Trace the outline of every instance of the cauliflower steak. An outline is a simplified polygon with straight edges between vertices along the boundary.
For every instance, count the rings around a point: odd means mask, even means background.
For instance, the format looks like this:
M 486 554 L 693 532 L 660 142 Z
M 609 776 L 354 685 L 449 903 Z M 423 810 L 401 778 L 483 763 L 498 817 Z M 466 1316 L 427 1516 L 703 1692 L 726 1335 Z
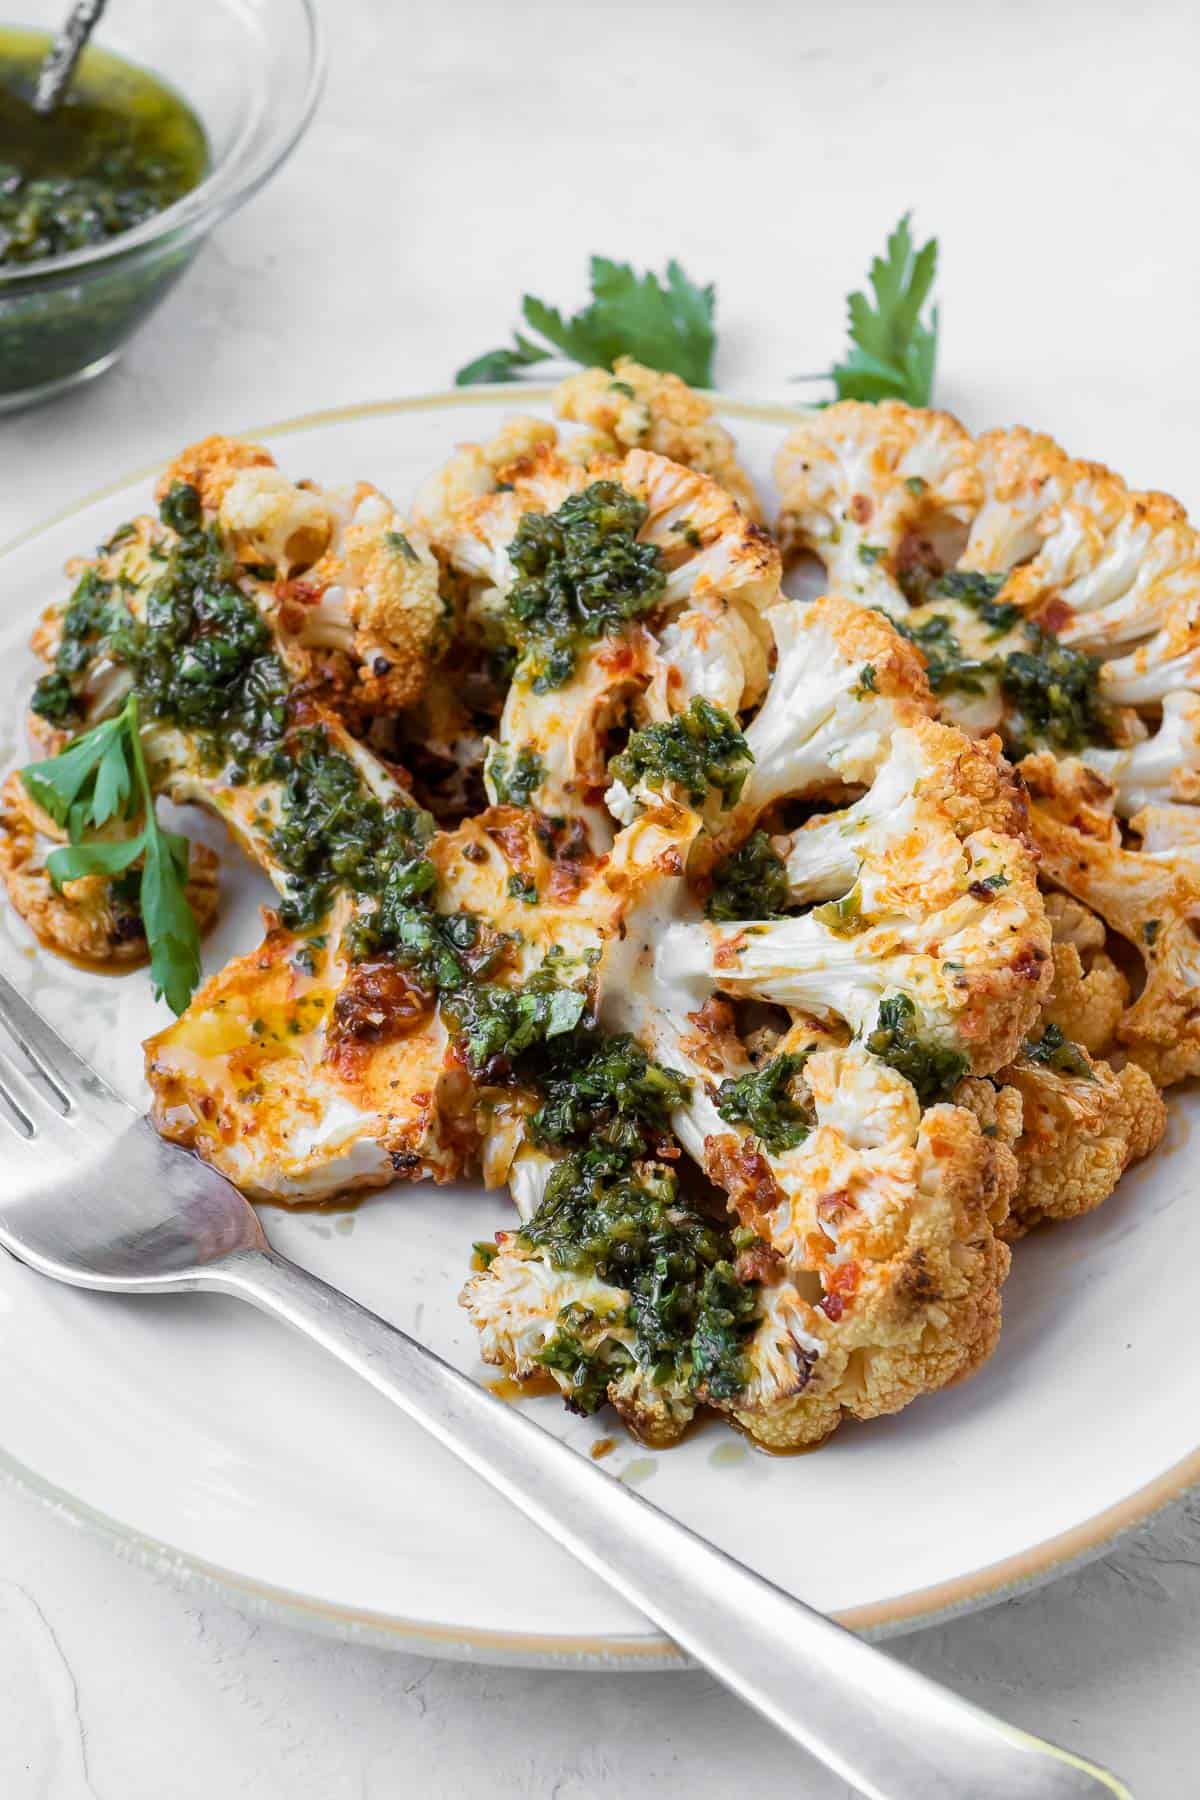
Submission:
M 469 1283 L 463 1298 L 481 1332 L 484 1355 L 522 1377 L 548 1366 L 571 1403 L 588 1410 L 606 1395 L 636 1431 L 660 1441 L 677 1435 L 700 1403 L 728 1414 L 755 1439 L 777 1450 L 819 1442 L 845 1417 L 876 1417 L 973 1370 L 995 1344 L 1009 1253 L 1003 1239 L 1019 1176 L 1011 1147 L 1022 1127 L 1018 1096 L 984 1082 L 1011 1059 L 1036 1021 L 1051 974 L 1049 928 L 1036 886 L 1023 797 L 996 751 L 932 721 L 919 660 L 884 620 L 842 600 L 773 609 L 779 661 L 762 710 L 728 755 L 739 775 L 689 786 L 678 759 L 654 779 L 620 783 L 625 826 L 591 884 L 612 896 L 595 975 L 600 1026 L 621 1042 L 632 1041 L 675 1088 L 662 1097 L 677 1142 L 726 1199 L 725 1255 L 694 1277 L 701 1291 L 721 1285 L 725 1356 L 714 1375 L 708 1350 L 712 1324 L 696 1298 L 683 1339 L 657 1374 L 637 1335 L 638 1289 L 622 1284 L 618 1257 L 589 1258 L 585 1230 L 564 1247 L 546 1232 L 564 1178 L 553 1172 L 529 1220 Z M 825 806 L 838 790 L 846 804 L 773 838 L 760 827 L 783 803 Z M 675 1231 L 689 1230 L 674 1186 L 664 1202 L 658 1165 L 643 1160 L 624 1173 L 667 1207 Z M 705 919 L 752 905 L 770 859 L 780 918 Z M 589 1183 L 576 1155 L 569 1182 L 594 1208 L 612 1206 L 601 1178 Z M 953 1101 L 961 1086 L 982 1090 L 974 1108 Z M 727 869 L 753 845 L 760 868 Z
M 887 613 L 920 652 L 941 714 L 975 736 L 998 730 L 1034 796 L 1029 822 L 1058 906 L 1071 896 L 1072 924 L 1055 952 L 1056 980 L 1046 1017 L 1092 1055 L 1120 1046 L 1163 1084 L 1200 1070 L 1200 1054 L 1189 995 L 1196 983 L 1188 941 L 1193 847 L 1200 829 L 1200 539 L 1177 502 L 1158 492 L 1136 492 L 1101 465 L 1072 459 L 1051 438 L 1018 427 L 970 437 L 951 417 L 890 402 L 875 407 L 846 401 L 797 427 L 779 453 L 780 534 L 789 548 L 818 555 L 839 587 Z M 1123 939 L 1146 965 L 1142 991 L 1133 1000 L 1111 938 Z M 1147 1135 L 1132 1129 L 1130 1154 Z

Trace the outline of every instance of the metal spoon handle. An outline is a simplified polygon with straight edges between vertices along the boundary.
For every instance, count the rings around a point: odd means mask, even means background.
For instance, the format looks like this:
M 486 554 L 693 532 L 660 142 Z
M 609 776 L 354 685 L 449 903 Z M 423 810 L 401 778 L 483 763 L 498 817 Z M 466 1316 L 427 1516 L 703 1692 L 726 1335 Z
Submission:
M 188 1283 L 240 1296 L 309 1336 L 372 1384 L 570 1552 L 664 1629 L 677 1644 L 786 1734 L 873 1800 L 1072 1800 L 1130 1795 L 1120 1782 L 1094 1765 L 1012 1728 L 880 1652 L 725 1555 L 518 1412 L 506 1406 L 419 1343 L 273 1252 L 249 1249 L 208 1266 Z
M 40 67 L 33 102 L 34 112 L 47 114 L 54 110 L 71 81 L 79 58 L 95 26 L 105 9 L 106 0 L 79 0 L 55 38 Z

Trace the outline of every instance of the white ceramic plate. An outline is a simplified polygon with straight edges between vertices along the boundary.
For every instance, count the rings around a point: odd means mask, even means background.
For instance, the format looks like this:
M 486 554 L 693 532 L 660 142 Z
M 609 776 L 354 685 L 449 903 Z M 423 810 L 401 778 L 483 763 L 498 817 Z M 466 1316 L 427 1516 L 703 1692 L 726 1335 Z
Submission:
M 214 1297 L 125 1300 L 60 1288 L 0 1259 L 0 1469 L 133 1555 L 216 1585 L 233 1601 L 311 1626 L 437 1654 L 568 1663 L 671 1661 L 675 1652 L 643 1621 L 349 1373 L 246 1307 Z M 605 1466 L 783 1587 L 861 1627 L 892 1631 L 995 1599 L 1086 1557 L 1200 1476 L 1200 1326 L 1191 1273 L 1200 1261 L 1195 1162 L 1184 1150 L 1195 1104 L 1176 1097 L 1166 1149 L 1095 1216 L 1020 1245 L 1005 1297 L 1006 1330 L 993 1361 L 963 1388 L 917 1403 L 898 1418 L 841 1430 L 817 1455 L 771 1460 L 716 1423 L 662 1455 L 620 1439 Z M 505 1198 L 473 1188 L 398 1187 L 346 1212 L 263 1215 L 278 1248 L 484 1379 L 471 1326 L 455 1304 L 472 1243 L 507 1222 Z M 338 483 L 369 477 L 405 504 L 419 478 L 461 438 L 488 435 L 512 407 L 543 408 L 545 391 L 471 391 L 323 414 L 260 433 L 289 472 Z M 89 975 L 40 955 L 9 908 L 0 907 L 0 966 L 113 1083 L 140 1100 L 140 1040 L 164 1021 L 142 970 L 118 979 Z M 25 642 L 34 615 L 61 587 L 61 565 L 151 501 L 147 475 L 86 501 L 11 548 L 0 563 L 0 765 L 19 755 L 20 705 L 33 673 Z M 204 951 L 207 970 L 256 942 L 265 884 L 231 854 L 224 863 L 229 899 Z M 729 403 L 724 408 L 763 491 L 787 411 Z M 609 1419 L 573 1420 L 554 1399 L 523 1403 L 581 1450 L 617 1431 Z M 188 826 L 219 846 L 219 834 L 204 821 Z

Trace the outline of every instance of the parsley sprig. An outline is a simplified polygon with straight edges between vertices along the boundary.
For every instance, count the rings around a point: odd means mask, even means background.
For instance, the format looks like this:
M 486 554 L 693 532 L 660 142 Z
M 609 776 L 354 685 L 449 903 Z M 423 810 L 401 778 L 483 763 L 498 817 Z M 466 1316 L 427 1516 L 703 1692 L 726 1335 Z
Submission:
M 73 741 L 55 757 L 24 767 L 20 776 L 30 797 L 67 833 L 69 842 L 49 853 L 46 866 L 55 887 L 91 874 L 114 878 L 142 858 L 138 901 L 151 955 L 151 971 L 156 997 L 165 997 L 175 1014 L 183 1012 L 200 978 L 199 933 L 186 893 L 189 853 L 188 839 L 158 825 L 140 737 L 136 694 L 131 694 L 121 712 Z M 116 839 L 92 835 L 115 821 L 131 823 L 141 818 L 141 829 Z
M 939 315 L 935 305 L 926 323 L 921 317 L 937 273 L 938 243 L 935 237 L 917 249 L 910 227 L 911 214 L 905 213 L 888 238 L 885 257 L 874 257 L 868 274 L 875 302 L 861 289 L 850 294 L 848 301 L 850 349 L 831 372 L 838 399 L 875 401 L 894 397 L 923 408 L 930 403 L 935 369 Z
M 463 366 L 455 376 L 457 386 L 518 380 L 525 369 L 559 356 L 582 365 L 612 367 L 617 357 L 625 354 L 651 368 L 676 374 L 693 386 L 710 387 L 715 346 L 715 287 L 694 284 L 676 260 L 669 261 L 664 278 L 650 271 L 638 275 L 631 265 L 593 256 L 590 263 L 591 302 L 570 317 L 527 293 L 522 300 L 523 320 L 537 339 L 516 330 L 512 347 L 491 351 Z
M 650 271 L 639 275 L 630 264 L 591 258 L 591 303 L 570 317 L 528 293 L 521 300 L 526 331 L 515 330 L 511 346 L 490 351 L 461 367 L 454 378 L 459 385 L 518 381 L 527 369 L 554 359 L 613 369 L 618 356 L 629 356 L 648 367 L 676 374 L 695 387 L 712 386 L 715 346 L 715 287 L 694 284 L 677 261 L 669 261 L 664 278 Z M 873 258 L 869 272 L 870 293 L 857 289 L 848 296 L 850 345 L 844 357 L 827 374 L 799 379 L 832 379 L 837 398 L 876 401 L 894 397 L 921 408 L 931 403 L 940 315 L 936 306 L 925 315 L 938 267 L 938 240 L 916 245 L 907 212 L 889 235 L 884 256 Z

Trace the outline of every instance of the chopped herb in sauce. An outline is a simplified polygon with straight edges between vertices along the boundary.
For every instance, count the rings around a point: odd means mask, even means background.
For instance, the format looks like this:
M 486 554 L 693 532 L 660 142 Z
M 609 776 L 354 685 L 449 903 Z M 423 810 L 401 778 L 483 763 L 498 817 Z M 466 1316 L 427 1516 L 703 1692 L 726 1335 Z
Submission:
M 1074 751 L 1091 744 L 1109 742 L 1109 727 L 1099 691 L 1098 674 L 1103 659 L 1085 654 L 1064 644 L 1032 623 L 1025 627 L 1031 649 L 1011 652 L 1005 658 L 1000 682 L 1006 699 L 1017 709 L 1017 720 L 1008 732 L 1014 752 L 1022 755 L 1044 743 L 1060 751 Z
M 568 987 L 507 987 L 498 983 L 472 982 L 442 996 L 443 1013 L 462 1038 L 471 1068 L 492 1080 L 503 1079 L 523 1052 L 576 1028 L 586 1008 L 586 994 Z
M 84 54 L 65 99 L 47 116 L 36 112 L 32 103 L 38 67 L 48 41 L 40 34 L 8 26 L 0 29 L 0 266 L 31 265 L 120 236 L 165 209 L 197 185 L 208 167 L 208 148 L 202 126 L 182 100 L 148 72 L 109 53 L 92 49 Z
M 651 610 L 663 596 L 665 579 L 657 546 L 640 541 L 637 534 L 646 517 L 646 506 L 615 482 L 597 481 L 567 499 L 554 513 L 526 513 L 507 551 L 518 575 L 505 600 L 504 629 L 511 645 L 520 653 L 522 674 L 539 693 L 562 686 L 574 672 L 579 649 L 585 643 L 620 631 L 625 624 Z
M 647 1162 L 613 1176 L 590 1169 L 584 1154 L 573 1152 L 557 1165 L 540 1206 L 519 1235 L 530 1248 L 542 1250 L 554 1267 L 596 1277 L 630 1294 L 627 1322 L 633 1333 L 632 1352 L 609 1338 L 594 1355 L 583 1346 L 587 1320 L 576 1317 L 569 1306 L 559 1314 L 556 1332 L 538 1360 L 570 1375 L 572 1406 L 591 1412 L 603 1401 L 608 1382 L 632 1361 L 645 1368 L 658 1385 L 671 1381 L 722 1399 L 738 1393 L 748 1378 L 743 1346 L 758 1313 L 754 1290 L 736 1278 L 730 1233 L 680 1202 L 675 1174 L 660 1163 Z
M 539 754 L 527 745 L 513 753 L 497 747 L 488 764 L 488 776 L 498 804 L 526 807 L 544 778 L 544 765 Z
M 745 738 L 729 714 L 697 695 L 685 711 L 633 733 L 624 751 L 609 764 L 609 774 L 631 791 L 642 782 L 656 791 L 670 784 L 682 790 L 692 805 L 702 805 L 710 788 L 718 794 L 723 805 L 733 804 L 738 798 L 753 760 Z
M 288 681 L 258 609 L 237 584 L 237 569 L 223 548 L 216 528 L 204 524 L 196 489 L 176 482 L 160 504 L 160 520 L 174 535 L 162 571 L 149 589 L 140 617 L 131 609 L 125 584 L 90 568 L 82 576 L 65 611 L 54 671 L 35 688 L 33 708 L 57 724 L 80 720 L 75 684 L 100 657 L 129 669 L 145 718 L 178 725 L 193 735 L 203 757 L 215 767 L 226 766 L 230 780 L 243 779 L 277 748 L 285 729 Z
M 399 530 L 392 530 L 384 534 L 386 543 L 404 557 L 408 561 L 414 563 L 419 561 L 418 554 L 407 536 Z
M 862 913 L 862 892 L 858 881 L 844 896 L 812 908 L 811 917 L 834 935 L 845 938 L 855 936 L 868 927 L 870 922 L 864 919 Z
M 539 1082 L 543 1103 L 528 1122 L 531 1141 L 551 1148 L 576 1143 L 587 1146 L 594 1154 L 601 1145 L 625 1153 L 642 1153 L 670 1134 L 670 1113 L 687 1102 L 691 1084 L 682 1076 L 648 1058 L 644 1049 L 624 1033 L 591 1044 L 585 1039 L 564 1039 L 549 1050 L 547 1064 Z
M 272 856 L 292 879 L 280 912 L 285 924 L 294 928 L 314 925 L 326 916 L 338 888 L 376 897 L 390 907 L 406 905 L 434 889 L 437 871 L 423 854 L 434 829 L 429 815 L 409 807 L 387 808 L 369 791 L 352 759 L 330 748 L 325 732 L 319 726 L 296 733 L 286 768 L 279 822 L 269 839 Z
M 938 1044 L 922 1027 L 915 1004 L 907 995 L 890 995 L 880 1003 L 875 1027 L 866 1037 L 866 1049 L 893 1067 L 912 1084 L 922 1105 L 929 1106 L 947 1098 L 969 1069 L 968 1059 L 959 1052 Z
M 767 832 L 761 829 L 755 831 L 746 842 L 717 865 L 705 910 L 709 918 L 719 922 L 735 920 L 770 920 L 786 916 L 789 899 L 789 887 L 785 862 L 772 848 Z
M 1019 631 L 1026 643 L 981 658 L 965 652 L 952 614 L 937 612 L 915 624 L 894 618 L 893 625 L 922 651 L 931 688 L 938 693 L 960 693 L 980 696 L 998 689 L 1010 711 L 1003 725 L 1008 749 L 1019 757 L 1043 745 L 1064 752 L 1110 741 L 1109 720 L 1099 692 L 1098 675 L 1102 660 L 1068 646 L 1033 621 L 1027 621 L 1015 605 L 997 599 L 1007 577 L 958 570 L 916 588 L 902 580 L 910 598 L 924 606 L 944 599 L 969 609 L 987 628 L 994 643 Z
M 783 1053 L 773 1058 L 758 1071 L 720 1083 L 715 1102 L 717 1110 L 727 1122 L 745 1124 L 771 1154 L 785 1152 L 802 1142 L 812 1128 L 814 1117 L 810 1102 L 796 1095 L 795 1078 L 806 1061 L 804 1055 Z
M 1058 1026 L 1052 1023 L 1047 1025 L 1038 1039 L 1026 1039 L 1022 1046 L 1022 1053 L 1028 1060 L 1066 1075 L 1089 1081 L 1094 1080 L 1094 1071 L 1086 1054 L 1077 1044 L 1066 1038 Z

